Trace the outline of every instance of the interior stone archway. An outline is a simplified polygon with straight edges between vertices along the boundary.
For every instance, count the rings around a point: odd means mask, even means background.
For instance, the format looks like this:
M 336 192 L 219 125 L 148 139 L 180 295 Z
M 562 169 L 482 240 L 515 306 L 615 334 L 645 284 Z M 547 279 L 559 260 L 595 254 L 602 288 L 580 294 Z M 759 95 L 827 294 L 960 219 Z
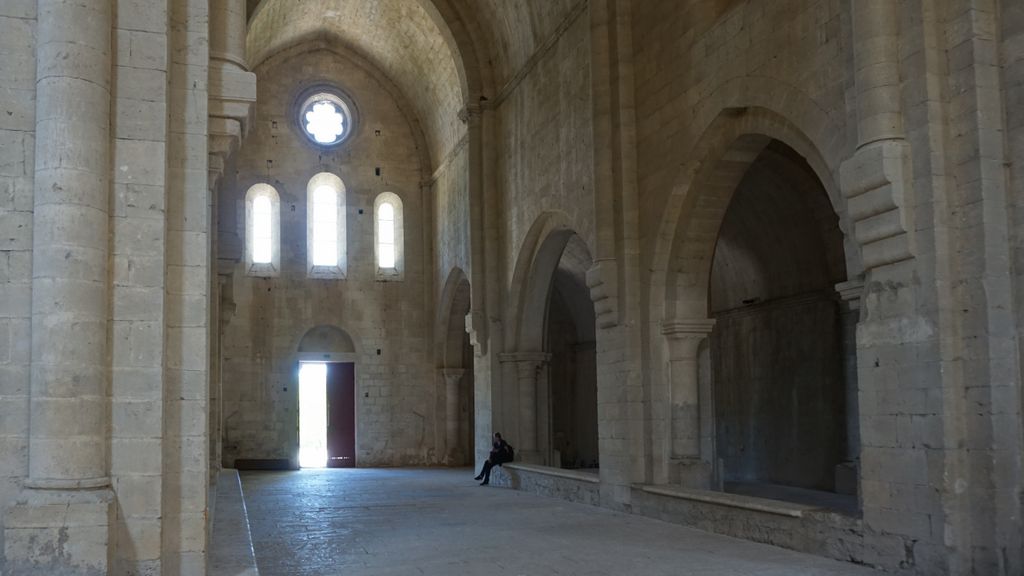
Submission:
M 741 133 L 718 156 L 709 158 L 693 175 L 685 220 L 678 222 L 665 287 L 663 331 L 668 351 L 669 437 L 666 442 L 669 481 L 746 491 L 753 485 L 783 486 L 822 491 L 856 491 L 856 481 L 841 464 L 857 459 L 856 414 L 856 359 L 853 341 L 857 305 L 844 300 L 849 258 L 839 216 L 812 160 L 767 134 Z M 782 499 L 790 494 L 774 491 Z
M 513 292 L 519 305 L 515 330 L 517 351 L 503 357 L 508 366 L 506 382 L 514 382 L 511 405 L 518 406 L 516 417 L 519 423 L 520 443 L 524 448 L 526 458 L 548 466 L 571 468 L 597 468 L 599 461 L 597 409 L 596 338 L 595 314 L 586 283 L 586 273 L 593 264 L 591 253 L 585 242 L 568 226 L 565 218 L 557 214 L 544 214 L 534 224 L 521 251 Z
M 444 414 L 444 441 L 447 462 L 452 465 L 474 465 L 475 446 L 480 443 L 476 439 L 474 353 L 466 327 L 466 317 L 470 313 L 471 297 L 471 286 L 465 274 L 460 268 L 451 270 L 442 295 L 437 324 L 438 328 L 436 358 L 438 369 L 438 397 L 444 401 L 439 403 L 438 410 Z
M 847 281 L 842 231 L 822 185 L 804 158 L 778 140 L 769 141 L 746 170 L 732 195 L 718 231 L 708 285 L 708 316 L 715 321 L 710 343 L 710 381 L 713 387 L 716 457 L 722 465 L 719 473 L 726 490 L 785 498 L 796 497 L 778 487 L 835 493 L 838 467 L 844 462 L 851 439 L 847 438 L 847 388 L 856 384 L 846 381 L 846 366 L 855 364 L 855 357 L 845 357 L 844 339 L 850 339 L 855 322 L 846 317 L 836 286 Z

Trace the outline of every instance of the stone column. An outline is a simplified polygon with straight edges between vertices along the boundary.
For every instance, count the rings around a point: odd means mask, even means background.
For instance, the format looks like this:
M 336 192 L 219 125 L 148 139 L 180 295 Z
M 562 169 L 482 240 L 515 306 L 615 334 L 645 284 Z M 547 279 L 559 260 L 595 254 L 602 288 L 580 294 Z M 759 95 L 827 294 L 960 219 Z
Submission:
M 906 260 L 912 258 L 911 205 L 904 200 L 905 193 L 910 189 L 908 168 L 910 153 L 903 126 L 899 44 L 900 3 L 889 0 L 858 0 L 852 3 L 854 39 L 853 43 L 855 74 L 858 145 L 856 153 L 842 165 L 840 178 L 856 240 L 862 246 L 862 260 L 866 270 Z
M 714 319 L 696 319 L 664 323 L 662 330 L 667 339 L 669 348 L 669 366 L 671 419 L 670 417 L 671 453 L 670 480 L 688 487 L 710 489 L 713 466 L 701 459 L 701 432 L 700 409 L 701 400 L 699 388 L 698 355 L 700 345 L 710 334 L 715 324 Z
M 860 316 L 861 298 L 864 288 L 864 281 L 859 279 L 837 284 L 835 288 L 841 299 L 840 309 L 841 349 L 846 412 L 846 441 L 844 462 L 836 466 L 835 485 L 836 492 L 853 495 L 857 493 L 859 459 L 860 455 L 859 398 L 856 331 Z
M 209 169 L 214 175 L 215 180 L 223 171 L 228 158 L 233 154 L 248 129 L 256 98 L 256 76 L 248 70 L 245 58 L 245 48 L 247 32 L 246 0 L 218 0 L 210 3 L 209 22 L 209 40 L 210 44 L 208 129 L 209 133 Z
M 246 0 L 219 0 L 211 5 L 210 17 L 210 61 L 219 61 L 233 64 L 240 70 L 247 70 L 245 58 L 247 27 L 247 19 Z
M 544 463 L 543 453 L 538 443 L 538 389 L 541 373 L 545 370 L 550 360 L 551 354 L 540 352 L 526 352 L 522 353 L 501 354 L 500 360 L 504 363 L 512 363 L 515 367 L 517 394 L 519 400 L 518 421 L 519 439 L 507 438 L 510 443 L 516 446 L 518 460 L 531 463 Z
M 32 299 L 31 390 L 29 442 L 29 474 L 19 501 L 6 512 L 5 547 L 10 574 L 107 574 L 113 502 L 108 473 L 108 366 L 110 153 L 112 50 L 112 13 L 110 0 L 75 2 L 64 0 L 38 0 Z
M 465 374 L 465 369 L 445 368 L 441 371 L 445 386 L 445 395 L 446 417 L 445 421 L 446 457 L 451 462 L 458 462 L 460 454 L 460 441 L 459 437 L 460 423 L 460 385 Z
M 82 3 L 57 0 L 38 0 L 37 80 L 32 307 L 32 383 L 29 487 L 68 489 L 108 486 L 106 443 L 108 280 L 109 238 L 110 158 L 111 9 L 109 0 Z

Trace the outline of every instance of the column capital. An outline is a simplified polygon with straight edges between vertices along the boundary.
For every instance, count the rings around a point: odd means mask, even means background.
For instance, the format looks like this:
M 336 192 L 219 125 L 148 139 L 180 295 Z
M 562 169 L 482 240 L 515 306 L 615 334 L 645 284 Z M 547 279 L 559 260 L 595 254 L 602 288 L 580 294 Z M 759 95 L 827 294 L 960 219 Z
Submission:
M 498 358 L 500 363 L 535 363 L 539 365 L 545 364 L 551 360 L 551 353 L 541 352 L 512 352 L 508 353 L 499 353 Z
M 701 339 L 708 336 L 712 331 L 717 321 L 716 319 L 703 318 L 699 319 L 668 320 L 662 321 L 662 334 L 671 340 L 696 338 Z
M 865 285 L 863 278 L 858 278 L 848 281 L 839 283 L 835 285 L 835 289 L 841 300 L 847 303 L 851 309 L 859 309 Z
M 457 380 L 463 377 L 468 370 L 461 368 L 449 368 L 440 368 L 439 371 L 443 378 Z
M 678 320 L 662 323 L 662 333 L 667 339 L 669 346 L 669 360 L 695 360 L 700 345 L 711 333 L 716 323 L 716 319 L 692 319 Z

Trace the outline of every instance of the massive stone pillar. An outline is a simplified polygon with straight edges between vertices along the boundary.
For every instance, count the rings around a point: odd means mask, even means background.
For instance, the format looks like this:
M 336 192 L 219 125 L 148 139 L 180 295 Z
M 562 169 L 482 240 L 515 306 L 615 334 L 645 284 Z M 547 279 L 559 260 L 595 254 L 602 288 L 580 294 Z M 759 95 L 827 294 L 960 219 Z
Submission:
M 466 372 L 464 369 L 444 368 L 441 373 L 445 386 L 445 427 L 446 457 L 449 462 L 458 462 L 461 456 L 459 431 L 460 427 L 460 385 Z
M 108 374 L 110 150 L 112 10 L 110 1 L 37 0 L 37 71 L 33 239 L 31 406 L 30 411 L 29 474 L 18 502 L 6 512 L 5 549 L 11 574 L 107 574 L 113 501 L 108 473 Z
M 701 404 L 711 399 L 700 397 L 699 356 L 700 345 L 710 334 L 716 321 L 712 319 L 685 320 L 664 324 L 662 330 L 668 341 L 671 415 L 670 419 L 671 451 L 670 481 L 692 488 L 710 489 L 711 485 L 713 466 L 701 456 Z

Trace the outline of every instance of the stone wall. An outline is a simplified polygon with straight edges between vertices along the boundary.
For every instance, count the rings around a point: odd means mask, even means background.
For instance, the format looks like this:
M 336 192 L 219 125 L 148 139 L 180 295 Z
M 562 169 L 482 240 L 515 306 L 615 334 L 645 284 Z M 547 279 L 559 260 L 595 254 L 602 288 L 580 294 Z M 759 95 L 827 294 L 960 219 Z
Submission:
M 596 238 L 593 190 L 593 145 L 591 97 L 589 22 L 586 11 L 581 11 L 549 46 L 542 46 L 505 99 L 497 103 L 496 114 L 500 137 L 497 154 L 498 189 L 500 193 L 502 228 L 500 232 L 504 278 L 511 279 L 522 252 L 527 235 L 543 212 L 558 212 L 564 214 L 570 227 L 592 248 Z
M 437 272 L 434 281 L 434 301 L 440 303 L 452 272 L 458 268 L 466 277 L 472 273 L 472 260 L 470 252 L 470 206 L 468 182 L 469 162 L 467 144 L 464 139 L 436 172 L 431 186 L 433 218 L 433 237 L 434 265 Z M 437 309 L 439 315 L 446 313 L 446 309 Z
M 724 481 L 766 482 L 821 490 L 834 490 L 834 467 L 842 461 L 845 436 L 844 390 L 841 375 L 840 339 L 836 301 L 827 294 L 765 303 L 751 308 L 716 314 L 717 323 L 712 334 L 713 383 L 718 456 L 723 462 Z
M 36 0 L 20 0 L 0 5 L 0 103 L 0 240 L 0 509 L 5 509 L 13 500 L 28 469 L 28 422 L 30 383 L 32 225 L 35 141 L 35 78 Z M 3 523 L 0 519 L 0 573 L 4 568 Z
M 444 421 L 436 414 L 437 384 L 431 353 L 433 319 L 427 308 L 432 295 L 432 243 L 428 238 L 430 201 L 420 190 L 426 168 L 419 130 L 394 88 L 365 62 L 321 48 L 292 51 L 267 61 L 256 70 L 260 84 L 254 129 L 244 141 L 237 160 L 237 174 L 221 195 L 222 237 L 238 236 L 224 245 L 244 246 L 244 196 L 249 186 L 263 181 L 275 187 L 281 199 L 281 272 L 277 278 L 247 277 L 243 262 L 233 263 L 222 332 L 224 431 L 223 464 L 230 467 L 236 459 L 294 459 L 297 447 L 297 347 L 305 332 L 319 325 L 334 325 L 351 335 L 356 348 L 357 434 L 357 466 L 436 464 L 443 456 Z M 313 175 L 326 171 L 339 176 L 346 186 L 348 266 L 344 281 L 306 278 L 306 184 Z M 336 151 L 323 152 L 309 144 L 296 125 L 293 107 L 301 89 L 315 82 L 331 82 L 351 97 L 358 112 L 358 130 Z M 403 200 L 405 231 L 405 273 L 403 281 L 379 281 L 375 274 L 373 205 L 377 194 L 387 191 L 397 193 Z M 224 249 L 221 258 L 234 256 Z

